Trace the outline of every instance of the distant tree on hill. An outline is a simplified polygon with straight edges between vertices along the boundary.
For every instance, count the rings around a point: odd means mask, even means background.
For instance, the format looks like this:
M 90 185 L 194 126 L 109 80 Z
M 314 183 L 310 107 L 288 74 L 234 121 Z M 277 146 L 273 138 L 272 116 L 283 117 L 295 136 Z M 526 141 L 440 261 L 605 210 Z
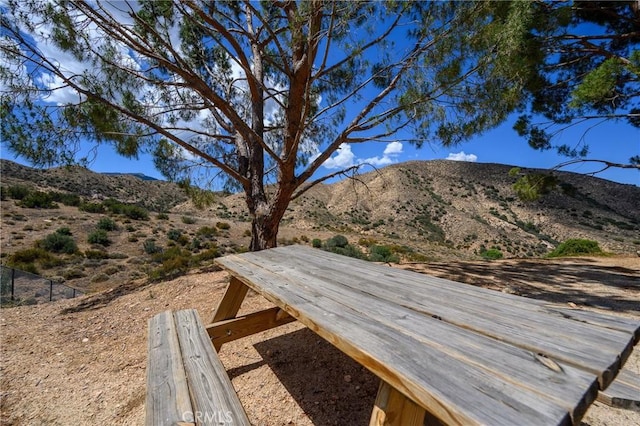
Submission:
M 518 56 L 532 15 L 528 2 L 435 2 L 413 1 L 389 2 L 297 1 L 262 2 L 244 1 L 50 1 L 10 0 L 1 6 L 0 79 L 0 118 L 2 135 L 11 150 L 39 165 L 88 161 L 94 152 L 82 144 L 110 144 L 123 156 L 134 157 L 143 152 L 154 154 L 157 167 L 170 179 L 204 186 L 224 175 L 228 185 L 243 189 L 252 222 L 252 251 L 275 246 L 279 224 L 290 202 L 314 185 L 353 168 L 318 177 L 318 168 L 343 145 L 371 141 L 390 142 L 408 133 L 410 142 L 420 145 L 426 140 L 451 145 L 501 123 L 519 103 L 527 67 Z

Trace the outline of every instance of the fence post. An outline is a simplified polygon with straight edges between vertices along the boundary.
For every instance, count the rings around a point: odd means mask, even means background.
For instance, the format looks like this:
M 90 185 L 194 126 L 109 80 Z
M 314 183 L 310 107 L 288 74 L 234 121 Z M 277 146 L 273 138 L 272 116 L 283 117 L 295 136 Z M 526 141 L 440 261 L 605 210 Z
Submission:
M 14 301 L 14 288 L 15 272 L 15 268 L 11 268 L 11 301 Z
M 49 299 L 50 303 L 52 301 L 53 293 L 53 280 L 50 280 L 50 295 Z

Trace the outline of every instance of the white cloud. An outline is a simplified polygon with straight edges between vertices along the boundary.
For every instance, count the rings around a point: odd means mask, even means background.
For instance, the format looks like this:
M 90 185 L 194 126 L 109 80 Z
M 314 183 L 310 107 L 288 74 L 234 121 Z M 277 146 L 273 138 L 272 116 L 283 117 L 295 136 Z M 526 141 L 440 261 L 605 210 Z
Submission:
M 476 162 L 478 157 L 474 154 L 467 154 L 463 151 L 462 151 L 458 153 L 450 153 L 446 159 L 448 160 L 457 161 Z
M 346 168 L 354 165 L 355 155 L 351 150 L 351 146 L 348 144 L 341 144 L 337 151 L 336 155 L 326 160 L 322 165 L 327 168 L 332 169 Z
M 383 153 L 384 156 L 392 156 L 401 154 L 403 151 L 403 146 L 401 142 L 395 141 L 388 144 L 387 145 Z
M 331 157 L 323 163 L 323 166 L 330 169 L 346 168 L 358 164 L 368 164 L 377 167 L 385 166 L 396 162 L 398 157 L 403 151 L 402 143 L 395 141 L 386 145 L 384 150 L 382 156 L 377 156 L 364 159 L 356 158 L 355 154 L 351 151 L 351 146 L 347 144 L 342 144 L 334 157 Z

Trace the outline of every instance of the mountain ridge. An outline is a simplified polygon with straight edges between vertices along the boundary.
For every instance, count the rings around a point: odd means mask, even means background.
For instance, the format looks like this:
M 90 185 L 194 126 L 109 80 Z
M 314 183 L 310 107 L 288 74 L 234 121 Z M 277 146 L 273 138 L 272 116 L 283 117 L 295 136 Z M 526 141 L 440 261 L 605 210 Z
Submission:
M 542 258 L 565 240 L 575 238 L 594 240 L 608 253 L 635 256 L 640 248 L 640 187 L 567 172 L 554 172 L 559 185 L 536 202 L 526 203 L 519 200 L 512 187 L 516 179 L 508 173 L 512 166 L 448 161 L 415 161 L 395 164 L 334 183 L 317 185 L 290 204 L 280 226 L 278 244 L 324 242 L 338 234 L 345 235 L 350 243 L 366 254 L 373 245 L 388 246 L 405 262 L 481 260 L 489 250 L 506 258 Z M 3 259 L 37 246 L 39 242 L 61 229 L 71 234 L 79 250 L 72 255 L 60 255 L 58 267 L 47 261 L 36 265 L 43 274 L 81 289 L 91 291 L 147 277 L 162 275 L 165 264 L 184 265 L 162 253 L 173 253 L 188 264 L 203 254 L 220 255 L 246 250 L 249 245 L 251 228 L 243 194 L 216 193 L 213 204 L 202 210 L 197 209 L 177 184 L 161 181 L 146 181 L 127 175 L 109 176 L 78 167 L 34 169 L 2 159 L 0 163 L 3 190 L 1 247 Z M 95 212 L 60 204 L 58 209 L 27 208 L 8 196 L 8 188 L 16 184 L 45 192 L 63 191 L 78 195 L 87 205 L 104 205 Z M 147 216 L 128 217 L 123 209 L 112 211 L 110 198 L 126 204 L 135 204 L 151 211 Z M 110 228 L 104 245 L 88 239 L 104 221 Z

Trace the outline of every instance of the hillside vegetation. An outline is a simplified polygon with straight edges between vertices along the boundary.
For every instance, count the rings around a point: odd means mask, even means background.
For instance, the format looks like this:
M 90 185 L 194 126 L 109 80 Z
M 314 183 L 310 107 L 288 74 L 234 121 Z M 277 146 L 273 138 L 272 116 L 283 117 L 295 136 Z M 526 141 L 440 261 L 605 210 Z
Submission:
M 634 255 L 640 248 L 640 188 L 573 173 L 556 173 L 558 185 L 538 201 L 527 203 L 518 200 L 512 187 L 516 179 L 509 175 L 510 166 L 440 161 L 402 163 L 333 184 L 316 186 L 290 205 L 281 227 L 279 244 L 299 243 L 312 245 L 377 261 L 394 262 L 470 259 L 526 258 L 546 256 L 567 239 L 593 240 L 604 252 Z M 98 174 L 80 167 L 33 169 L 2 159 L 2 263 L 39 273 L 84 290 L 98 290 L 137 280 L 160 280 L 174 277 L 196 267 L 207 267 L 215 256 L 246 250 L 250 236 L 250 220 L 241 194 L 215 194 L 214 204 L 203 210 L 197 210 L 177 185 L 168 182 L 143 180 L 135 176 Z

